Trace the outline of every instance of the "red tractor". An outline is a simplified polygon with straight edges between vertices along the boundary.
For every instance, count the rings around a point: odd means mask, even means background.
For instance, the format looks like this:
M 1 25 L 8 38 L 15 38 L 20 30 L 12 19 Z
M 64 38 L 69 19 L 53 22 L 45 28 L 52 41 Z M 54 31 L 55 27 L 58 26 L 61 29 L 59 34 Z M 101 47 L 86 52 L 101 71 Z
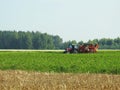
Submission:
M 93 53 L 97 52 L 98 46 L 98 44 L 92 45 L 94 44 L 84 44 L 82 45 L 71 45 L 67 48 L 65 49 L 64 53 Z

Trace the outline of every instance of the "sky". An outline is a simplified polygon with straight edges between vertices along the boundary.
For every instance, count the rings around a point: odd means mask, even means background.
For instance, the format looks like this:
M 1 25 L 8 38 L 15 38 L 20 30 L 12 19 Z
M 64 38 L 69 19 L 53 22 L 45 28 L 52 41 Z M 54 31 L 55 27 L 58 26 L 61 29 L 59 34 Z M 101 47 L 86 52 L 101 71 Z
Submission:
M 0 30 L 7 30 L 26 31 L 39 31 L 43 33 L 47 33 L 53 35 L 59 35 L 63 40 L 64 41 L 72 40 L 81 41 L 86 41 L 95 39 L 108 38 L 115 38 L 120 37 L 120 0 L 0 0 Z

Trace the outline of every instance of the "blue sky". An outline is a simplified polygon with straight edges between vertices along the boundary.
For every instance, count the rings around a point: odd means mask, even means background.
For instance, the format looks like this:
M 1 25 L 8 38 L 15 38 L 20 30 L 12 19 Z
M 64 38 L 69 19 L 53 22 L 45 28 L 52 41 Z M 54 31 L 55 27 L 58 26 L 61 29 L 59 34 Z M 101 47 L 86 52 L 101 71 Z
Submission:
M 79 41 L 83 40 L 84 41 L 89 41 L 87 40 L 92 39 L 99 38 L 97 39 L 104 38 L 113 38 L 120 37 L 120 0 L 0 0 L 0 30 L 14 30 L 21 31 L 19 30 L 26 31 L 35 31 L 46 32 L 49 34 L 55 35 L 59 35 L 64 41 L 73 40 Z

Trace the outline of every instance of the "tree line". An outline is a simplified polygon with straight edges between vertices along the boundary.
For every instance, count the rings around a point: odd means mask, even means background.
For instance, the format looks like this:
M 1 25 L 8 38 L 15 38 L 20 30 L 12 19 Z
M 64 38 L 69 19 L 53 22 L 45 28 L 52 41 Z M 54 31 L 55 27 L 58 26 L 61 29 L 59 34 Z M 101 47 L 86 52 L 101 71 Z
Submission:
M 31 31 L 33 32 L 26 31 L 28 32 L 22 31 L 0 31 L 0 49 L 64 49 L 70 45 L 68 44 L 82 44 L 86 42 L 83 42 L 82 40 L 78 42 L 74 40 L 63 42 L 62 38 L 60 36 L 56 35 L 50 35 L 46 33 L 42 33 L 37 31 L 35 32 Z M 114 39 L 106 38 L 99 39 L 89 40 L 86 43 L 95 44 L 99 44 L 99 48 L 102 49 L 120 49 L 120 38 L 118 37 Z
M 46 33 L 42 33 L 37 31 L 38 32 L 32 32 L 26 31 L 28 32 L 20 31 L 16 32 L 18 31 L 0 31 L 0 49 L 61 49 L 62 41 L 63 43 L 62 39 L 62 37 L 61 39 L 58 35 L 52 36 L 54 35 L 50 35 Z

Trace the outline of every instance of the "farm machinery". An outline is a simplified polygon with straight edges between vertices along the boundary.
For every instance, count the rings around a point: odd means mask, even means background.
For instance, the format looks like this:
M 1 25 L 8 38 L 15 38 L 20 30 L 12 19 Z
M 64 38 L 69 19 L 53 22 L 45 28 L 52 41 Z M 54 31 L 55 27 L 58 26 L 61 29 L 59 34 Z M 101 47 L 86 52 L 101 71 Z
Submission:
M 86 44 L 88 43 L 81 45 L 73 45 L 73 44 L 68 46 L 65 50 L 64 53 L 93 53 L 97 52 L 98 46 L 98 44 L 93 45 L 95 44 Z

